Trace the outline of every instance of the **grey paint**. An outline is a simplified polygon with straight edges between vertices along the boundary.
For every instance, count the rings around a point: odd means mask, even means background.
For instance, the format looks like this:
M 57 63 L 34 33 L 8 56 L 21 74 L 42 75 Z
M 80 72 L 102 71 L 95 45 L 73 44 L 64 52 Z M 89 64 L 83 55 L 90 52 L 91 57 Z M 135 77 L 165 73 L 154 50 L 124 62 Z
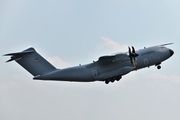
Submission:
M 128 52 L 116 54 L 115 55 L 105 56 L 100 57 L 99 60 L 89 64 L 83 65 L 62 69 L 57 69 L 48 62 L 41 56 L 36 52 L 34 48 L 30 48 L 19 53 L 16 53 L 6 54 L 6 56 L 11 55 L 11 59 L 7 62 L 14 60 L 18 63 L 33 75 L 35 80 L 47 80 L 68 81 L 84 82 L 99 81 L 109 81 L 114 82 L 112 79 L 116 77 L 125 75 L 132 71 L 140 69 L 154 65 L 156 66 L 162 64 L 160 63 L 164 61 L 173 55 L 175 53 L 170 49 L 169 49 L 164 46 L 169 44 L 165 44 L 163 45 L 155 46 L 138 50 L 136 52 L 139 56 L 135 57 L 135 65 L 132 64 Z

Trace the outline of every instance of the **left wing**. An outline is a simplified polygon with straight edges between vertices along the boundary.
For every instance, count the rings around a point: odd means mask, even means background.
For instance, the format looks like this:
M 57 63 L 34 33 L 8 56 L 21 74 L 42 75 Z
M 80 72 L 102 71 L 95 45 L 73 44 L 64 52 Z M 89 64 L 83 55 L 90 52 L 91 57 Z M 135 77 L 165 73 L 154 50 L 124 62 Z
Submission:
M 129 57 L 126 53 L 121 53 L 120 54 L 105 56 L 103 56 L 99 57 L 99 58 L 97 62 L 102 65 L 105 64 L 117 62 L 123 62 L 131 59 Z

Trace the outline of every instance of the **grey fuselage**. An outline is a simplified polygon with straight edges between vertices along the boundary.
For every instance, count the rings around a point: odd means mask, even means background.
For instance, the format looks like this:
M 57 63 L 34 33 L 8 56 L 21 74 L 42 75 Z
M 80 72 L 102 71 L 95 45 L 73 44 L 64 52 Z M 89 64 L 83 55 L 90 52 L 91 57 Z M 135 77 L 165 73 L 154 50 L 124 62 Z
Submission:
M 154 65 L 158 65 L 165 60 L 172 56 L 173 52 L 172 50 L 167 48 L 163 46 L 153 46 L 155 47 L 151 47 L 138 50 L 135 52 L 139 55 L 135 58 L 135 66 L 134 66 L 129 58 L 128 52 L 123 53 L 115 54 L 115 56 L 112 60 L 107 62 L 103 62 L 97 61 L 89 64 L 76 66 L 63 69 L 56 69 L 42 74 L 34 77 L 33 79 L 49 80 L 68 81 L 84 82 L 99 81 L 104 81 L 109 78 L 111 78 L 115 76 L 122 76 L 134 70 L 136 70 Z M 122 60 L 122 56 L 123 54 L 125 59 L 126 57 L 126 60 Z

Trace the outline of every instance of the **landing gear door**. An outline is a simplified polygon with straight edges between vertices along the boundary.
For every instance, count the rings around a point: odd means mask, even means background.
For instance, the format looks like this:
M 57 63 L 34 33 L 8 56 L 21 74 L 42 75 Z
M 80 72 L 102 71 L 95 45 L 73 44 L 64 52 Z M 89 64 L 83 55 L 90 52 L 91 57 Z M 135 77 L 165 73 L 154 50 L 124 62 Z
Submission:
M 99 77 L 98 76 L 97 70 L 92 70 L 93 77 L 95 78 Z

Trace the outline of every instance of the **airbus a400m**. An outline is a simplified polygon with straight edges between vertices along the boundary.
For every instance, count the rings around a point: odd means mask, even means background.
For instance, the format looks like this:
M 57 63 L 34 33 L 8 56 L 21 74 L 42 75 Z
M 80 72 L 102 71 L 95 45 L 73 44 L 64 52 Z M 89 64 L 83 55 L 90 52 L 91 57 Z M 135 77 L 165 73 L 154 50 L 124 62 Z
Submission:
M 127 74 L 132 71 L 151 66 L 155 65 L 159 69 L 161 68 L 160 64 L 164 61 L 169 58 L 174 54 L 173 50 L 170 49 L 164 46 L 168 45 L 173 43 L 167 43 L 169 44 L 165 44 L 146 48 L 141 49 L 136 51 L 133 47 L 128 47 L 128 52 L 120 53 L 112 55 L 102 56 L 96 61 L 94 61 L 91 63 L 84 65 L 74 66 L 76 67 L 71 67 L 63 69 L 58 69 L 56 68 L 46 60 L 39 54 L 38 54 L 34 48 L 29 48 L 21 52 L 6 54 L 4 55 L 7 56 L 11 56 L 11 59 L 6 62 L 9 62 L 14 60 L 23 67 L 29 72 L 33 75 L 35 80 L 48 80 L 65 81 L 82 82 L 103 81 L 107 84 L 110 82 L 119 81 L 122 77 L 122 76 Z

